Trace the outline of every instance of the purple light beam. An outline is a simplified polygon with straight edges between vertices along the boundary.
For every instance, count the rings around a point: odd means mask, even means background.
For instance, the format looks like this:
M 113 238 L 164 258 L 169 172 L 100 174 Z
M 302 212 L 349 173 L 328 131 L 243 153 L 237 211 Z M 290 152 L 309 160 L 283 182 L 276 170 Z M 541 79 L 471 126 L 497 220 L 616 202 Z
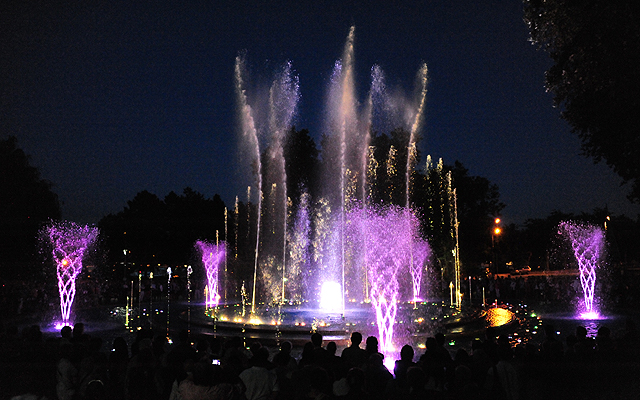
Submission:
M 54 223 L 45 229 L 46 234 L 52 246 L 53 259 L 56 264 L 62 321 L 63 325 L 68 325 L 70 316 L 71 307 L 75 298 L 76 286 L 75 282 L 78 275 L 82 269 L 82 262 L 85 251 L 96 239 L 99 233 L 98 228 L 92 227 L 85 225 L 79 225 L 73 222 L 65 221 Z
M 409 268 L 412 281 L 413 295 L 413 301 L 417 302 L 422 300 L 422 282 L 424 274 L 425 266 L 431 253 L 429 245 L 425 240 L 419 240 L 412 245 L 412 259 Z
M 416 218 L 398 207 L 386 207 L 379 210 L 360 210 L 350 215 L 354 225 L 358 226 L 361 235 L 367 243 L 366 248 L 366 257 L 368 264 L 368 278 L 371 283 L 371 302 L 376 314 L 381 351 L 388 355 L 394 353 L 393 342 L 393 334 L 400 288 L 398 274 L 406 271 L 410 264 L 410 254 L 414 239 L 413 233 L 415 229 L 407 229 L 407 219 L 409 215 L 412 222 Z
M 226 246 L 225 242 L 215 244 L 204 241 L 196 241 L 196 248 L 200 251 L 207 278 L 207 292 L 205 301 L 207 310 L 218 306 L 220 298 L 219 289 L 219 276 L 220 266 L 224 262 L 226 253 Z
M 559 227 L 559 233 L 567 236 L 571 244 L 572 249 L 580 270 L 580 281 L 582 286 L 584 297 L 584 307 L 581 317 L 587 319 L 597 318 L 598 314 L 593 305 L 596 277 L 596 271 L 605 249 L 605 236 L 603 230 L 597 226 L 577 223 L 573 222 L 562 222 Z

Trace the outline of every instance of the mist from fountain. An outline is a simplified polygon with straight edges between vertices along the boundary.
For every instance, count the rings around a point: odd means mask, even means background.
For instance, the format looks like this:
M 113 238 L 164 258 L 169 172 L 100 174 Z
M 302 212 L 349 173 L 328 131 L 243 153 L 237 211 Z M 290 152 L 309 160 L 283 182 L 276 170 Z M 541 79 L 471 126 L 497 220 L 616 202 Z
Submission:
M 53 260 L 56 265 L 62 322 L 62 326 L 69 325 L 72 304 L 73 304 L 76 292 L 76 279 L 82 270 L 84 254 L 87 250 L 94 242 L 98 236 L 99 232 L 98 228 L 82 225 L 67 221 L 64 221 L 51 224 L 43 230 L 52 247 L 52 252 Z
M 568 221 L 564 221 L 559 226 L 559 233 L 565 237 L 571 245 L 572 250 L 579 268 L 580 280 L 583 292 L 583 299 L 582 308 L 580 316 L 583 319 L 599 319 L 598 311 L 594 305 L 594 299 L 596 280 L 596 273 L 603 259 L 605 251 L 605 238 L 604 231 L 598 226 Z

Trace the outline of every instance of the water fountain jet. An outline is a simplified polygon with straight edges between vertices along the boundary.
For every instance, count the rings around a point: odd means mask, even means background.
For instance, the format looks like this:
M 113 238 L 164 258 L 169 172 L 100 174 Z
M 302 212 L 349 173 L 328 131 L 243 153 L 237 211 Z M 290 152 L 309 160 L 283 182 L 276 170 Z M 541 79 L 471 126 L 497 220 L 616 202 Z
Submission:
M 594 305 L 594 299 L 596 279 L 596 272 L 603 258 L 605 249 L 605 236 L 603 230 L 597 226 L 573 222 L 568 222 L 564 221 L 559 226 L 559 233 L 565 236 L 570 243 L 579 268 L 580 281 L 583 292 L 583 308 L 580 317 L 583 319 L 598 319 L 599 315 Z
M 76 293 L 76 279 L 82 269 L 82 263 L 84 255 L 90 245 L 91 246 L 98 236 L 99 232 L 98 228 L 92 227 L 85 225 L 79 225 L 73 222 L 64 221 L 62 222 L 53 223 L 45 229 L 45 233 L 52 247 L 52 251 L 53 259 L 56 265 L 62 322 L 63 326 L 69 324 L 71 309 Z

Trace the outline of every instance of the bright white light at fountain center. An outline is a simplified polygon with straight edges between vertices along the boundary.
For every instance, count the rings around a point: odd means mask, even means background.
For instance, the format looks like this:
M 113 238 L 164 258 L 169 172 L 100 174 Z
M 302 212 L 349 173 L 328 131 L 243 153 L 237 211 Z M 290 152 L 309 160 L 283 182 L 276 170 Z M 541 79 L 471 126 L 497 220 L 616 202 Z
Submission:
M 341 287 L 339 283 L 330 281 L 327 281 L 322 284 L 320 296 L 320 309 L 324 311 L 335 312 L 341 312 L 342 308 Z

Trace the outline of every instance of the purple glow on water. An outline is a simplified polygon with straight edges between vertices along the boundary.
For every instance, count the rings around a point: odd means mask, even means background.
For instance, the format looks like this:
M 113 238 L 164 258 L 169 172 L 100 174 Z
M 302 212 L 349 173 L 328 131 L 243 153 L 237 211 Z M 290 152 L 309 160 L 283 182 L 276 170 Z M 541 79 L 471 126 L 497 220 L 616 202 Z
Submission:
M 69 325 L 70 314 L 76 291 L 76 286 L 75 282 L 78 275 L 82 269 L 82 262 L 84 254 L 87 249 L 95 240 L 99 233 L 98 228 L 81 225 L 72 222 L 65 221 L 57 223 L 54 223 L 45 229 L 46 235 L 52 246 L 53 259 L 56 264 L 62 321 L 62 326 Z
M 566 235 L 571 244 L 573 252 L 579 267 L 580 275 L 580 280 L 584 296 L 583 309 L 580 315 L 582 319 L 596 319 L 600 317 L 594 307 L 594 298 L 596 278 L 596 271 L 604 254 L 605 244 L 605 236 L 603 230 L 597 226 L 577 223 L 573 222 L 562 222 L 559 227 L 559 233 Z
M 205 268 L 207 279 L 207 291 L 205 300 L 207 309 L 217 307 L 220 299 L 219 288 L 219 275 L 220 267 L 225 260 L 226 246 L 224 242 L 217 244 L 211 243 L 204 241 L 196 241 L 196 247 L 200 252 L 203 264 Z

